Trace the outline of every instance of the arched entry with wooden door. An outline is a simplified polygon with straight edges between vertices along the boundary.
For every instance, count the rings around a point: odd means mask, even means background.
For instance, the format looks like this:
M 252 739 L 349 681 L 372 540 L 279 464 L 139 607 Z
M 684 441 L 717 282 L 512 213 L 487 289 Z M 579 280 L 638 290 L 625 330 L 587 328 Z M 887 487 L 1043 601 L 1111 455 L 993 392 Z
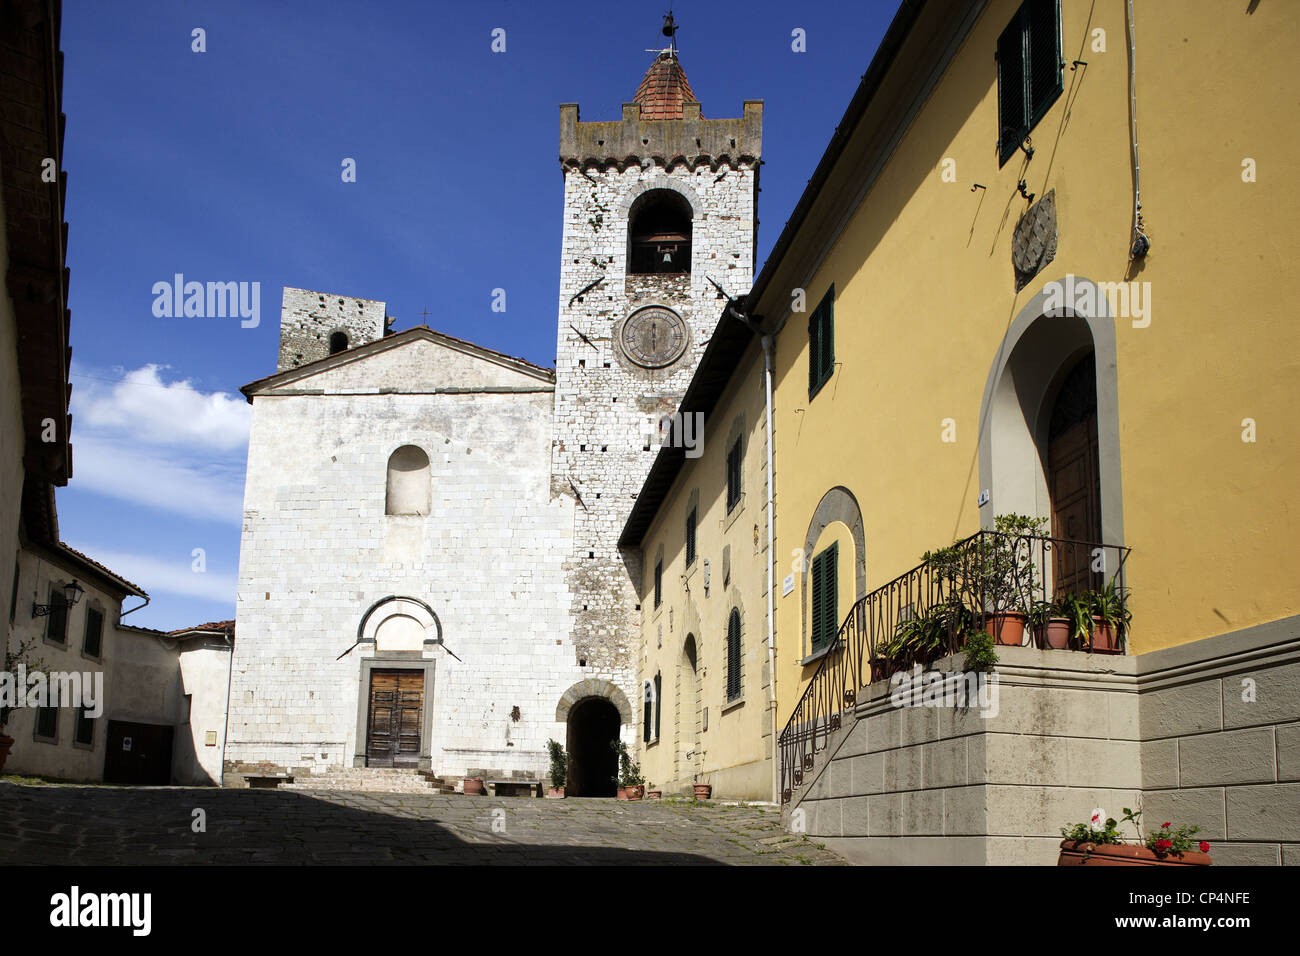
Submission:
M 1084 277 L 1072 276 L 1051 282 L 1016 314 L 995 354 L 980 406 L 979 455 L 980 526 L 992 528 L 996 515 L 1015 513 L 1051 519 L 1051 536 L 1106 545 L 1101 554 L 1109 562 L 1124 543 L 1122 483 L 1120 461 L 1118 379 L 1115 324 L 1101 288 Z M 1068 557 L 1070 566 L 1049 568 L 1051 590 L 1095 587 L 1092 548 L 1056 548 L 1055 561 Z M 1064 306 L 1059 303 L 1056 287 L 1071 291 Z

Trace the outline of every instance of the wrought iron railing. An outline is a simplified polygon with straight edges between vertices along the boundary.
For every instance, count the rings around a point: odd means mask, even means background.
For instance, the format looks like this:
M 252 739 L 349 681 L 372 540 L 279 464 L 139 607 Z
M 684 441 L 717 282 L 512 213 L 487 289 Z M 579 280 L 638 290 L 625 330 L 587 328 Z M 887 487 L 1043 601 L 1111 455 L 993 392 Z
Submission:
M 859 691 L 870 683 L 958 651 L 971 633 L 986 632 L 1000 644 L 1020 644 L 1103 653 L 1124 653 L 1128 625 L 1124 568 L 1131 549 L 1122 546 L 983 530 L 938 552 L 928 553 L 921 564 L 860 599 L 848 613 L 779 737 L 781 800 L 788 802 L 833 732 L 841 727 L 842 715 L 856 704 Z

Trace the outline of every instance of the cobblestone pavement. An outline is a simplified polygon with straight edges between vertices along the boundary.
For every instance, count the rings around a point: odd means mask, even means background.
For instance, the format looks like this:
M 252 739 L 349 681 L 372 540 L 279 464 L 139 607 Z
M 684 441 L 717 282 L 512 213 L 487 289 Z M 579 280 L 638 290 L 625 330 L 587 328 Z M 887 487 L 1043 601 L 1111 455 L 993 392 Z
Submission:
M 690 865 L 843 865 L 841 858 L 807 839 L 784 831 L 774 808 L 672 800 L 628 803 L 611 800 L 467 797 L 458 795 L 85 786 L 32 786 L 0 781 L 0 864 L 409 864 Z M 196 809 L 204 811 L 207 832 L 192 832 Z

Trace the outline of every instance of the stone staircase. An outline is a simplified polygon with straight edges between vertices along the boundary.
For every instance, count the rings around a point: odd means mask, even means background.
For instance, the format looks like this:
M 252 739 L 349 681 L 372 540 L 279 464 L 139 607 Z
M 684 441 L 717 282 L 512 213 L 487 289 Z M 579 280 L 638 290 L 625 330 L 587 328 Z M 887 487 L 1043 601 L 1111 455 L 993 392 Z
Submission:
M 427 771 L 404 768 L 332 768 L 324 772 L 295 775 L 292 783 L 283 783 L 278 788 L 285 790 L 322 790 L 394 793 L 449 794 L 456 792 L 452 783 Z

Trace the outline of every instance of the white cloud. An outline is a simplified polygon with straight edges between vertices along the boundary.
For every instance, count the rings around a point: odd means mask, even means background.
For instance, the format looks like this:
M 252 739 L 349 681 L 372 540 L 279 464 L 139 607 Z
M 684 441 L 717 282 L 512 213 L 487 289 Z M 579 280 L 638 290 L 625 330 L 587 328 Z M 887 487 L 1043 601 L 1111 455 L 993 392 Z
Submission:
M 104 432 L 114 433 L 130 443 L 224 451 L 246 448 L 251 420 L 251 408 L 242 397 L 219 392 L 201 392 L 187 380 L 164 382 L 158 373 L 164 366 L 149 364 L 127 372 L 119 381 L 105 382 L 75 367 L 72 412 L 74 416 L 74 444 L 85 430 L 96 436 Z
M 79 542 L 71 545 L 121 576 L 139 585 L 153 597 L 161 593 L 200 598 L 233 606 L 236 598 L 236 580 L 234 574 L 224 574 L 209 570 L 203 573 L 193 572 L 190 555 L 181 553 L 172 561 L 160 559 L 153 555 L 145 555 L 103 549 L 93 544 Z
M 243 494 L 243 464 L 212 459 L 190 460 L 185 452 L 163 453 L 102 438 L 83 436 L 74 438 L 74 475 L 71 486 L 80 491 L 88 491 L 196 519 L 238 524 L 242 521 Z

